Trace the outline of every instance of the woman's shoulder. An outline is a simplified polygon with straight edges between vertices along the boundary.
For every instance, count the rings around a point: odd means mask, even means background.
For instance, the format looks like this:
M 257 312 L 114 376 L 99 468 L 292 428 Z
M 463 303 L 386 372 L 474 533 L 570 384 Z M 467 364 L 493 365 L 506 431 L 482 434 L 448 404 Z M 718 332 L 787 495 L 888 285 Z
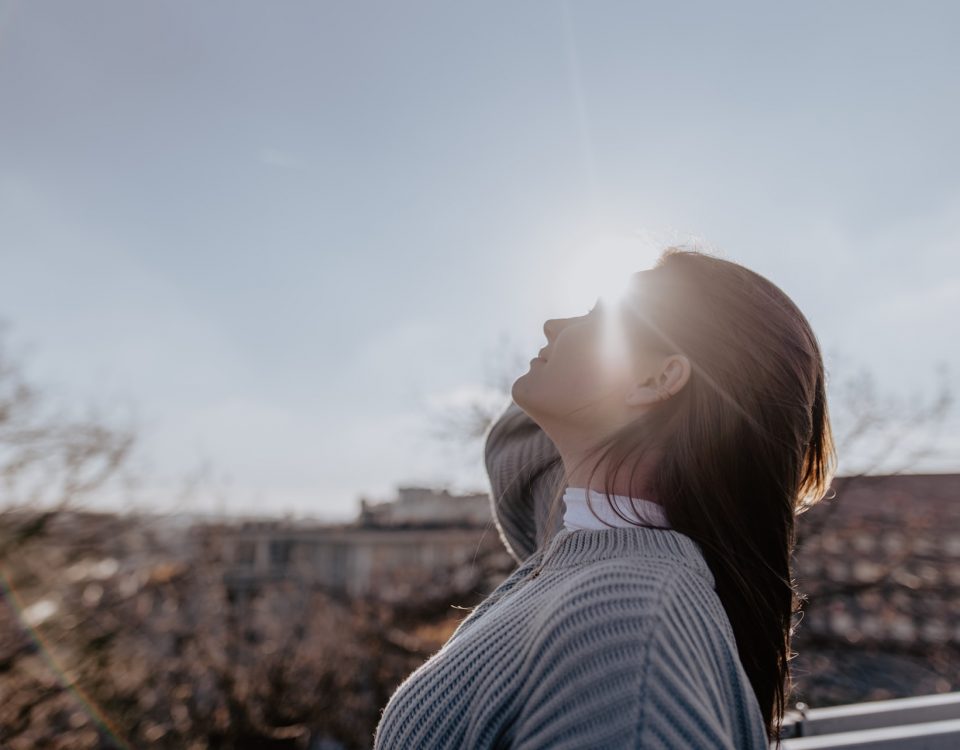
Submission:
M 671 557 L 613 557 L 593 561 L 570 568 L 559 584 L 558 600 L 563 602 L 567 598 L 628 599 L 640 605 L 655 604 L 675 596 L 686 598 L 716 598 L 712 576 L 689 564 L 685 560 Z
M 676 561 L 657 559 L 639 566 L 635 560 L 605 559 L 570 568 L 552 582 L 547 604 L 523 620 L 531 638 L 523 671 L 528 692 L 519 725 L 534 728 L 545 727 L 544 717 L 553 716 L 559 722 L 569 715 L 608 710 L 611 702 L 622 702 L 626 709 L 614 719 L 625 746 L 645 746 L 654 738 L 677 732 L 676 743 L 686 747 L 761 748 L 756 739 L 763 736 L 762 718 L 748 681 L 736 658 L 736 649 L 725 621 L 714 609 L 715 592 L 702 575 Z M 755 739 L 747 742 L 744 731 Z
M 572 569 L 558 580 L 540 617 L 554 631 L 567 629 L 571 625 L 587 623 L 599 633 L 610 632 L 620 633 L 628 632 L 649 637 L 656 630 L 668 629 L 701 632 L 706 628 L 715 631 L 723 641 L 730 642 L 733 638 L 733 632 L 719 597 L 713 587 L 713 579 L 678 560 L 667 558 L 612 558 L 592 562 Z
M 689 746 L 727 748 L 766 747 L 762 717 L 751 686 L 738 657 L 735 639 L 723 607 L 709 580 L 688 566 L 661 559 L 639 569 L 635 562 L 613 558 L 584 565 L 566 578 L 539 622 L 537 645 L 533 650 L 541 670 L 537 679 L 553 676 L 575 682 L 595 667 L 598 674 L 613 667 L 633 676 L 631 684 L 641 704 L 635 712 L 643 739 L 682 727 L 700 738 Z

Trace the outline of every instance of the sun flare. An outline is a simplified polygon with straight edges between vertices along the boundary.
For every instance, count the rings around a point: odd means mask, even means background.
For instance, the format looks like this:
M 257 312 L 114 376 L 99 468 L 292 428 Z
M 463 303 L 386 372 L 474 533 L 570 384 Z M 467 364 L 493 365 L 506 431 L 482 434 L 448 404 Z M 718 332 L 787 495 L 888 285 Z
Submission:
M 622 311 L 624 305 L 629 304 L 632 296 L 637 291 L 630 283 L 630 277 L 625 274 L 601 290 L 598 302 L 602 309 L 600 351 L 601 362 L 606 366 L 618 371 L 628 366 L 628 357 L 627 332 L 624 325 Z
M 638 291 L 635 274 L 652 267 L 664 244 L 648 232 L 617 232 L 612 231 L 597 235 L 583 243 L 569 246 L 557 259 L 549 296 L 554 316 L 586 314 L 596 302 L 600 304 L 603 323 L 600 357 L 608 367 L 620 369 L 628 363 L 627 332 L 624 327 L 621 312 L 625 305 L 635 304 Z

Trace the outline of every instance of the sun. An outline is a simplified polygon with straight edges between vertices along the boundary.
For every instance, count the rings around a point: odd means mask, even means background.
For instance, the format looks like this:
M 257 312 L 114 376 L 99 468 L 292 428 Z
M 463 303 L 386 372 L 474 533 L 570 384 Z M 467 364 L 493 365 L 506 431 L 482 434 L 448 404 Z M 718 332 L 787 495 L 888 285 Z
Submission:
M 585 241 L 567 244 L 555 257 L 551 283 L 545 300 L 555 316 L 584 315 L 597 303 L 601 305 L 603 326 L 600 340 L 602 361 L 610 368 L 622 368 L 628 364 L 628 340 L 621 313 L 625 305 L 636 306 L 639 290 L 636 274 L 653 266 L 660 252 L 660 245 L 644 233 L 611 231 L 597 234 Z
M 573 313 L 586 312 L 598 297 L 612 303 L 624 294 L 630 286 L 633 275 L 652 266 L 658 254 L 658 246 L 635 232 L 610 232 L 596 234 L 591 238 L 567 244 L 556 252 L 551 262 L 551 292 L 547 301 L 566 311 Z

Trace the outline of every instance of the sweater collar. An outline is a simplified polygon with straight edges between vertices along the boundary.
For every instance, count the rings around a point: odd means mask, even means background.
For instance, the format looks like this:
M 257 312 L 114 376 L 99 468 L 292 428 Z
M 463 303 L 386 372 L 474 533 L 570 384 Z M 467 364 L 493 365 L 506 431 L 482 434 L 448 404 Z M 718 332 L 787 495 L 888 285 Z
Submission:
M 548 543 L 543 554 L 542 569 L 564 568 L 580 563 L 615 558 L 670 558 L 676 560 L 702 575 L 713 588 L 715 580 L 698 543 L 688 536 L 677 531 L 634 526 L 597 529 L 573 529 L 561 528 Z

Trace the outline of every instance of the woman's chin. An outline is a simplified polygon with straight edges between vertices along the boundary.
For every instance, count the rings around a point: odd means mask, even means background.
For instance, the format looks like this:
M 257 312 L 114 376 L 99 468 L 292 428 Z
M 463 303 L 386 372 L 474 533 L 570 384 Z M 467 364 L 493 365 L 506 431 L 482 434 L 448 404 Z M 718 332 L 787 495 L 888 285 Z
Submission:
M 526 385 L 530 372 L 528 371 L 515 380 L 511 387 L 511 396 L 514 402 L 522 407 L 525 400 L 524 396 L 527 390 Z

